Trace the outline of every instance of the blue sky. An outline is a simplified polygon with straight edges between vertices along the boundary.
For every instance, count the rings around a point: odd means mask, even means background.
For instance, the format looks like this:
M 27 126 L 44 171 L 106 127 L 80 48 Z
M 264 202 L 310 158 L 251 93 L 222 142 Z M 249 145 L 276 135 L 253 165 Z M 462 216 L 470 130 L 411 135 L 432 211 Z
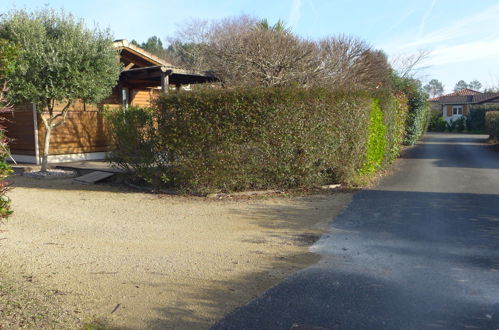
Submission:
M 443 82 L 447 91 L 451 90 L 456 82 L 461 79 L 468 81 L 478 79 L 485 86 L 499 86 L 499 8 L 499 2 L 495 0 L 464 1 L 460 0 L 357 1 L 337 0 L 194 0 L 187 1 L 159 0 L 138 1 L 120 0 L 80 0 L 74 1 L 52 0 L 0 0 L 0 13 L 15 8 L 37 9 L 47 5 L 54 8 L 62 8 L 86 20 L 90 26 L 94 21 L 101 27 L 110 27 L 116 38 L 142 41 L 155 34 L 163 39 L 172 34 L 181 23 L 192 18 L 210 19 L 247 14 L 269 19 L 272 23 L 282 18 L 299 36 L 315 39 L 334 34 L 348 34 L 360 37 L 376 48 L 382 49 L 392 58 L 424 50 L 431 52 L 424 64 L 426 68 L 420 75 L 424 82 L 435 77 Z

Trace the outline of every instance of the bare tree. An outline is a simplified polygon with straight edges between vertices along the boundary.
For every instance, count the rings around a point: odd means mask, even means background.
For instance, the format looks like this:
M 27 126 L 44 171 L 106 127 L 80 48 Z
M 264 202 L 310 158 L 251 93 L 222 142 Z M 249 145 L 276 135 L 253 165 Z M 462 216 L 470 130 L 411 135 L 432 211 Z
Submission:
M 314 43 L 297 37 L 286 30 L 278 31 L 271 29 L 263 29 L 247 28 L 243 25 L 238 25 L 237 29 L 229 28 L 223 24 L 217 28 L 209 43 L 207 59 L 210 67 L 221 80 L 230 85 L 263 86 L 270 86 L 283 85 L 295 82 L 306 84 L 310 78 L 310 73 L 317 70 L 317 49 Z
M 353 37 L 343 35 L 341 36 L 325 38 L 318 42 L 320 66 L 317 79 L 319 83 L 323 83 L 336 88 L 375 88 L 383 86 L 387 83 L 388 79 L 389 66 L 385 55 L 381 51 L 372 50 L 368 44 L 361 40 Z
M 227 86 L 277 86 L 290 84 L 319 85 L 335 88 L 376 88 L 386 85 L 389 79 L 389 67 L 385 54 L 372 48 L 362 40 L 346 36 L 330 37 L 317 42 L 298 37 L 279 20 L 274 26 L 266 20 L 262 20 L 249 16 L 240 16 L 212 22 L 204 21 L 192 21 L 177 31 L 175 38 L 170 39 L 171 45 L 184 65 L 194 70 L 210 70 Z
M 428 68 L 428 66 L 423 65 L 424 61 L 430 56 L 430 52 L 426 50 L 419 50 L 415 53 L 404 56 L 399 56 L 392 59 L 391 64 L 392 67 L 397 74 L 399 76 L 403 78 L 416 78 L 424 70 Z
M 184 23 L 184 25 L 178 28 L 173 37 L 167 38 L 169 45 L 168 50 L 170 58 L 175 65 L 196 71 L 202 71 L 207 70 L 206 56 L 206 48 L 209 42 L 209 38 L 213 28 L 213 22 L 206 20 L 193 19 Z

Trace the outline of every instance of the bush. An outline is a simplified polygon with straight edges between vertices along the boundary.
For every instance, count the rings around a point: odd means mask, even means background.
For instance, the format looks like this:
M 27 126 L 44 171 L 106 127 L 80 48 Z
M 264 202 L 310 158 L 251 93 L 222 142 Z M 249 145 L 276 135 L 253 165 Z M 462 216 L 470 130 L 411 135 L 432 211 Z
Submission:
M 443 132 L 446 130 L 447 124 L 446 120 L 444 119 L 443 118 L 441 111 L 437 110 L 438 111 L 431 111 L 429 123 L 428 128 L 429 131 L 436 132 Z
M 160 151 L 158 136 L 155 128 L 152 109 L 131 107 L 130 108 L 110 111 L 106 113 L 106 118 L 114 145 L 114 149 L 107 159 L 117 167 L 124 169 L 126 173 L 150 184 L 156 185 L 165 183 L 166 178 L 161 176 L 166 162 Z
M 429 121 L 429 110 L 430 108 L 427 100 L 429 96 L 423 90 L 420 81 L 410 78 L 397 76 L 394 72 L 392 75 L 392 84 L 395 91 L 402 93 L 407 97 L 408 103 L 408 114 L 405 126 L 406 130 L 403 144 L 408 145 L 412 145 L 416 143 L 416 141 L 420 139 L 428 127 Z
M 368 174 L 377 171 L 382 167 L 386 152 L 387 145 L 386 140 L 386 126 L 384 122 L 384 117 L 378 100 L 373 100 L 371 104 L 370 119 L 366 157 L 365 161 L 359 172 L 362 174 Z
M 217 190 L 226 191 L 249 189 L 282 188 L 308 186 L 330 182 L 351 182 L 364 161 L 369 114 L 371 99 L 367 93 L 330 92 L 322 89 L 282 88 L 214 90 L 192 93 L 179 93 L 161 97 L 158 103 L 158 127 L 163 147 L 172 158 L 172 175 L 175 184 L 188 190 L 205 191 Z
M 490 111 L 499 111 L 499 105 L 479 105 L 477 106 L 473 106 L 470 110 L 469 115 L 466 122 L 467 128 L 470 131 L 485 132 L 485 114 Z
M 494 141 L 499 142 L 499 111 L 490 111 L 485 114 L 485 126 L 486 132 L 490 135 L 490 139 Z
M 462 132 L 465 130 L 466 126 L 466 121 L 468 120 L 464 116 L 454 120 L 452 119 L 451 119 L 447 122 L 446 123 L 445 130 L 449 132 Z
M 0 218 L 5 218 L 12 214 L 11 205 L 11 200 L 5 195 L 9 189 L 9 185 L 6 179 L 13 171 L 11 167 L 7 162 L 8 157 L 10 156 L 8 146 L 8 140 L 5 135 L 3 130 L 0 130 Z
M 401 145 L 403 141 L 405 133 L 405 124 L 407 119 L 408 111 L 407 99 L 404 94 L 401 93 L 394 95 L 386 91 L 382 92 L 378 92 L 375 96 L 379 103 L 383 113 L 384 123 L 386 127 L 385 139 L 386 143 L 386 152 L 383 166 L 387 166 L 393 162 L 399 155 Z
M 369 174 L 389 163 L 396 157 L 403 136 L 406 111 L 403 97 L 397 98 L 387 93 L 379 93 L 374 97 L 366 92 L 335 92 L 324 89 L 307 89 L 295 87 L 277 88 L 267 88 L 204 90 L 174 93 L 159 97 L 155 110 L 141 109 L 130 109 L 125 112 L 116 112 L 109 115 L 110 130 L 115 137 L 116 149 L 111 158 L 115 165 L 137 173 L 138 177 L 155 185 L 161 185 L 167 182 L 187 192 L 205 193 L 216 191 L 234 191 L 250 189 L 281 189 L 297 187 L 307 187 L 335 182 L 351 183 L 361 175 Z

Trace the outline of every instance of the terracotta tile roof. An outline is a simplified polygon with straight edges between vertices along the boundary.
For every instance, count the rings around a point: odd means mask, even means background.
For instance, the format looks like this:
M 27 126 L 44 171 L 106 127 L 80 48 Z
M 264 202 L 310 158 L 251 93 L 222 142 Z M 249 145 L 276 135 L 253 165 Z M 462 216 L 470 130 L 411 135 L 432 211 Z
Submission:
M 464 89 L 457 92 L 446 94 L 439 97 L 433 98 L 428 101 L 433 102 L 437 102 L 441 104 L 469 104 L 484 103 L 492 101 L 498 102 L 499 97 L 499 93 L 483 93 L 469 89 Z
M 458 96 L 468 96 L 472 95 L 483 94 L 481 92 L 466 88 L 459 91 L 447 94 L 437 97 L 431 99 L 428 101 L 434 101 L 432 102 L 438 101 L 442 98 Z

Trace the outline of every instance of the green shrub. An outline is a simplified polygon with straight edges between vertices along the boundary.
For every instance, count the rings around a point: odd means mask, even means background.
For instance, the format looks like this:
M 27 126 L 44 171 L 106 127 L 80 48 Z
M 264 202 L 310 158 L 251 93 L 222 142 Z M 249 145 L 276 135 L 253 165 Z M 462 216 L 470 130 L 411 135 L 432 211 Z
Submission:
M 125 110 L 123 109 L 111 110 L 106 113 L 106 121 L 109 126 L 109 131 L 115 147 L 108 157 L 108 160 L 115 166 L 125 170 L 127 174 L 132 175 L 138 179 L 154 185 L 162 184 L 168 181 L 164 174 L 164 167 L 168 165 L 166 158 L 159 148 L 158 134 L 155 128 L 153 114 L 153 109 L 131 107 Z
M 192 93 L 177 93 L 161 97 L 158 102 L 158 126 L 163 148 L 171 156 L 172 174 L 176 185 L 188 190 L 201 191 L 231 191 L 249 189 L 284 188 L 306 186 L 331 182 L 350 182 L 364 162 L 371 98 L 366 92 L 333 92 L 321 89 L 290 88 L 211 90 Z
M 465 130 L 466 126 L 466 117 L 462 116 L 464 117 L 462 117 L 455 119 L 450 119 L 446 124 L 445 130 L 449 132 L 462 132 Z
M 464 115 L 456 120 L 456 131 L 459 132 L 463 132 L 466 128 L 466 118 Z
M 416 141 L 420 139 L 428 127 L 429 121 L 430 107 L 427 100 L 429 95 L 423 91 L 420 81 L 412 78 L 402 77 L 394 73 L 393 73 L 391 78 L 392 80 L 393 89 L 398 92 L 402 93 L 407 97 L 408 103 L 408 114 L 405 126 L 406 130 L 403 144 L 408 145 L 412 145 L 416 143 Z
M 360 91 L 332 91 L 324 89 L 308 89 L 296 87 L 237 89 L 215 89 L 173 93 L 159 97 L 154 110 L 140 109 L 113 112 L 108 115 L 111 131 L 114 136 L 116 149 L 111 155 L 111 161 L 153 185 L 164 185 L 165 181 L 185 191 L 200 193 L 219 191 L 227 192 L 250 189 L 281 189 L 297 187 L 307 187 L 335 182 L 350 183 L 390 163 L 397 155 L 405 130 L 404 124 L 407 111 L 404 97 L 395 97 L 387 92 L 378 92 L 374 99 L 369 93 Z
M 379 100 L 373 100 L 371 104 L 370 119 L 368 134 L 367 150 L 364 164 L 361 167 L 359 172 L 362 174 L 368 174 L 379 170 L 382 166 L 385 158 L 387 146 L 386 139 L 386 125 L 385 125 L 383 113 L 380 107 Z
M 466 124 L 469 131 L 481 132 L 485 131 L 485 114 L 490 111 L 499 111 L 499 105 L 474 105 L 470 110 L 467 120 Z
M 386 140 L 386 153 L 383 166 L 388 166 L 398 157 L 405 133 L 405 124 L 407 119 L 408 111 L 407 98 L 401 93 L 394 95 L 386 91 L 375 94 L 376 99 L 378 100 L 383 113 L 384 123 L 386 127 L 385 142 Z
M 0 218 L 5 218 L 12 214 L 11 205 L 11 200 L 5 195 L 9 189 L 9 185 L 6 179 L 13 171 L 11 167 L 7 162 L 8 157 L 10 156 L 8 146 L 8 141 L 5 135 L 3 130 L 0 130 Z
M 447 124 L 446 120 L 444 119 L 443 118 L 441 111 L 437 110 L 435 111 L 431 111 L 429 124 L 428 126 L 428 130 L 434 132 L 443 132 L 446 130 Z
M 490 139 L 494 141 L 499 142 L 499 111 L 490 111 L 485 114 L 485 126 L 486 132 L 490 135 Z

